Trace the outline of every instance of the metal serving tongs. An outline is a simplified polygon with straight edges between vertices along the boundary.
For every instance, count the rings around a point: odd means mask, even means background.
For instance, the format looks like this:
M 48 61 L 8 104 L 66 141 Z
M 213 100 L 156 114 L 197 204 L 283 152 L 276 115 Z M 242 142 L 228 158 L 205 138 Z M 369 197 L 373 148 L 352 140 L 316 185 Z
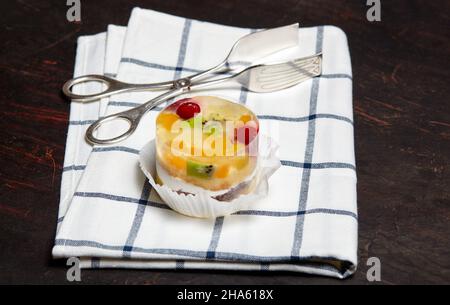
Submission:
M 253 65 L 236 74 L 218 79 L 206 81 L 193 81 L 189 78 L 180 79 L 174 82 L 173 89 L 139 106 L 129 110 L 107 116 L 96 121 L 86 130 L 86 137 L 88 141 L 94 144 L 111 144 L 121 141 L 131 135 L 137 127 L 140 120 L 146 112 L 171 98 L 181 94 L 187 91 L 195 90 L 231 81 L 236 82 L 250 91 L 263 93 L 272 92 L 288 88 L 313 77 L 321 75 L 322 54 L 317 54 L 312 56 L 279 63 Z M 121 118 L 129 123 L 129 128 L 124 133 L 108 139 L 101 139 L 96 137 L 94 133 L 99 126 L 104 123 Z
M 216 66 L 183 79 L 181 80 L 193 82 L 221 72 L 223 73 L 232 70 L 236 63 L 247 63 L 247 66 L 266 56 L 294 46 L 298 45 L 298 23 L 291 25 L 265 30 L 249 34 L 239 39 L 233 46 L 225 60 Z M 74 101 L 85 102 L 89 102 L 115 94 L 132 91 L 146 91 L 169 90 L 175 88 L 180 85 L 181 79 L 157 83 L 145 84 L 132 84 L 123 82 L 101 75 L 84 75 L 67 81 L 63 86 L 63 93 Z M 100 82 L 106 85 L 104 91 L 98 93 L 83 95 L 72 92 L 72 88 L 74 85 L 88 82 Z
M 298 24 L 289 25 L 257 32 L 244 36 L 235 43 L 225 60 L 218 65 L 202 72 L 183 78 L 172 81 L 148 84 L 130 84 L 100 75 L 86 75 L 67 81 L 63 87 L 63 92 L 74 101 L 87 102 L 119 93 L 131 91 L 142 91 L 171 90 L 135 108 L 119 113 L 107 116 L 93 123 L 86 132 L 86 139 L 93 144 L 112 144 L 123 140 L 134 132 L 141 118 L 146 112 L 171 98 L 190 90 L 199 89 L 232 80 L 251 91 L 258 92 L 270 92 L 290 87 L 302 81 L 321 74 L 321 55 L 268 65 L 254 65 L 257 61 L 269 55 L 298 45 Z M 94 134 L 98 127 L 104 123 L 116 119 L 121 119 L 129 122 L 129 128 L 124 133 L 108 139 L 97 138 Z M 75 94 L 71 90 L 74 85 L 91 81 L 105 83 L 106 89 L 98 94 L 83 95 Z M 213 80 L 205 81 L 210 76 L 229 72 L 231 76 Z

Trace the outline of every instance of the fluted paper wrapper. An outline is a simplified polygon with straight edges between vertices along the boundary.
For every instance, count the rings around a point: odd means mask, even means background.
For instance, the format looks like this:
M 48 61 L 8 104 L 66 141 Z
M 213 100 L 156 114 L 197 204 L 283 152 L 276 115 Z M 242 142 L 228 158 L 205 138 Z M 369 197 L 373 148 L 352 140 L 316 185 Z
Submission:
M 253 190 L 249 193 L 240 195 L 231 201 L 220 201 L 211 197 L 207 190 L 199 192 L 195 194 L 186 194 L 180 193 L 171 189 L 165 185 L 160 185 L 156 183 L 156 150 L 155 139 L 149 142 L 140 150 L 140 166 L 150 183 L 161 198 L 170 208 L 182 214 L 194 217 L 207 218 L 214 218 L 228 215 L 243 210 L 249 209 L 251 205 L 267 195 L 269 188 L 268 178 L 282 165 L 276 154 L 279 146 L 269 137 L 260 134 L 259 139 L 259 153 Z

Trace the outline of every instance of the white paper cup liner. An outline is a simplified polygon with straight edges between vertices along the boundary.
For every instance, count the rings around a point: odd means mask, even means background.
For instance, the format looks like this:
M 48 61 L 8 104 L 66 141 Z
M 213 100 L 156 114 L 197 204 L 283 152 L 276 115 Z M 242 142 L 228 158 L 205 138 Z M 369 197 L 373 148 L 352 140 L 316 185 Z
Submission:
M 214 218 L 229 215 L 238 211 L 247 209 L 258 200 L 266 196 L 269 188 L 268 181 L 269 177 L 282 165 L 276 154 L 278 147 L 272 139 L 263 135 L 259 135 L 259 154 L 255 177 L 255 187 L 251 193 L 240 195 L 231 201 L 220 201 L 212 198 L 208 191 L 201 191 L 195 194 L 186 194 L 180 193 L 171 189 L 166 185 L 160 185 L 156 183 L 156 150 L 155 139 L 148 142 L 141 150 L 139 155 L 140 167 L 152 186 L 166 204 L 172 209 L 182 214 L 194 217 L 207 218 Z

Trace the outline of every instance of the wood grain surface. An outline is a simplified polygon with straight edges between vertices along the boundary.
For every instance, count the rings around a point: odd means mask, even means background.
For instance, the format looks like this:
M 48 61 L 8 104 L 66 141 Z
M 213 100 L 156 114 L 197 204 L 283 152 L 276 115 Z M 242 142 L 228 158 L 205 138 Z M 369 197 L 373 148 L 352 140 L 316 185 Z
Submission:
M 69 23 L 66 19 L 66 1 L 0 1 L 1 46 L 0 51 L 0 217 L 0 283 L 67 283 L 65 262 L 51 259 L 58 207 L 60 182 L 70 103 L 60 95 L 62 83 L 72 77 L 77 37 L 105 31 L 108 24 L 126 25 L 132 7 L 138 6 L 176 15 L 229 25 L 262 28 L 300 22 L 304 26 L 331 24 L 341 27 L 348 34 L 354 74 L 354 101 L 358 190 L 359 236 L 359 269 L 353 277 L 345 281 L 287 273 L 257 273 L 133 270 L 82 270 L 82 283 L 158 284 L 366 284 L 367 257 L 378 256 L 382 264 L 382 284 L 450 283 L 450 105 L 449 74 L 450 44 L 450 3 L 446 0 L 427 1 L 411 0 L 382 0 L 382 22 L 369 23 L 366 18 L 366 1 L 306 0 L 189 1 L 157 0 L 146 1 L 116 0 L 82 1 L 81 23 Z

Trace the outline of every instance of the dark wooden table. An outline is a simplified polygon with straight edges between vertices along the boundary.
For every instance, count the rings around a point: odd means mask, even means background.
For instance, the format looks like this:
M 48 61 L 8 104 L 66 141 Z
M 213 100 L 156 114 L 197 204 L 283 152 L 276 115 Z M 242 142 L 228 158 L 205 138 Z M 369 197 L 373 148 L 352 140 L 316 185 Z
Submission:
M 366 284 L 367 257 L 378 256 L 382 264 L 382 284 L 427 283 L 450 283 L 450 92 L 449 88 L 450 30 L 450 6 L 448 1 L 382 0 L 382 22 L 369 23 L 366 18 L 366 0 L 337 1 L 333 0 L 168 1 L 164 0 L 142 1 L 120 0 L 82 1 L 81 23 L 69 23 L 66 19 L 66 1 L 0 1 L 1 22 L 0 75 L 0 132 L 0 283 L 67 283 L 65 262 L 55 262 L 51 258 L 58 206 L 60 182 L 70 104 L 59 93 L 63 82 L 72 76 L 77 36 L 105 31 L 107 24 L 126 25 L 132 7 L 138 6 L 182 16 L 235 26 L 252 27 L 272 27 L 300 21 L 303 26 L 331 24 L 341 27 L 348 34 L 354 73 L 354 99 L 358 185 L 359 229 L 359 269 L 353 277 L 345 281 L 285 273 L 251 273 L 132 270 L 83 270 L 82 283 L 215 284 Z

